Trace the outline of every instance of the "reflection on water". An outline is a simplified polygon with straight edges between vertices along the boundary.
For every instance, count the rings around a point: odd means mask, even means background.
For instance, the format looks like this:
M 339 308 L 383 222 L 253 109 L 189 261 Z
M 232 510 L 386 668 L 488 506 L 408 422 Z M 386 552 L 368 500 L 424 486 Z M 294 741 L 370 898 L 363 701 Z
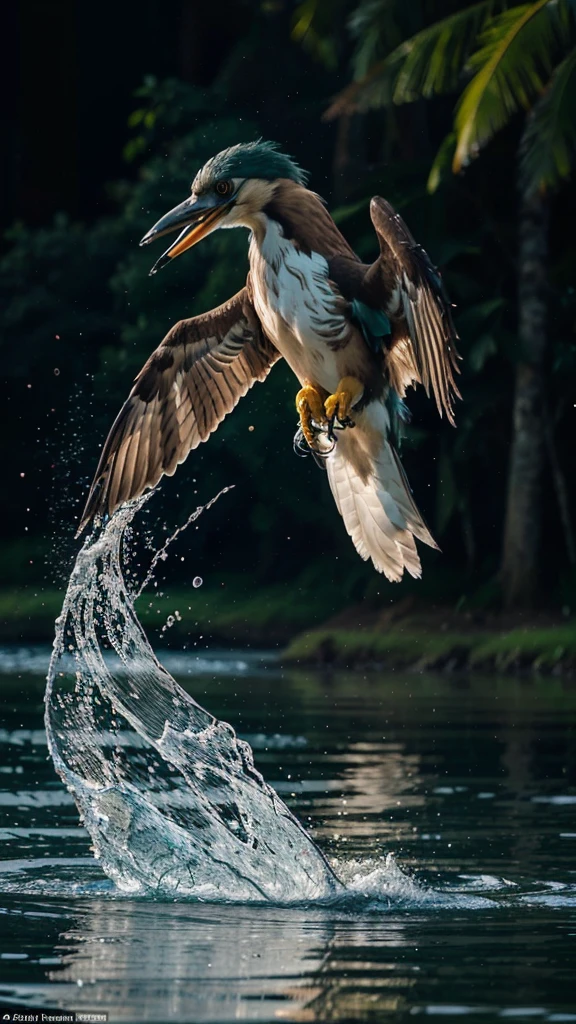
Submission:
M 39 980 L 2 986 L 2 991 L 29 1003 L 112 1011 L 112 1020 L 141 1021 L 189 1021 L 270 1020 L 315 1021 L 378 1020 L 384 1012 L 437 1013 L 442 1006 L 500 1016 L 507 1009 L 540 1006 L 542 1016 L 574 1012 L 573 959 L 566 946 L 568 928 L 550 914 L 538 916 L 536 953 L 534 923 L 525 913 L 523 924 L 508 910 L 483 911 L 481 918 L 464 912 L 434 916 L 418 913 L 375 915 L 331 913 L 327 910 L 259 907 L 257 912 L 241 906 L 115 902 L 94 898 L 58 915 L 58 937 L 52 952 L 58 954 L 59 964 L 17 964 L 19 973 Z M 45 929 L 47 913 L 59 909 L 53 903 L 29 904 L 37 932 Z
M 399 1004 L 401 991 L 415 983 L 411 966 L 398 975 L 388 959 L 406 943 L 403 923 L 335 918 L 322 911 L 261 907 L 256 915 L 246 907 L 187 905 L 166 906 L 134 903 L 128 907 L 95 900 L 88 906 L 78 905 L 74 923 L 60 934 L 60 966 L 47 969 L 52 995 L 64 1005 L 80 1008 L 115 1007 L 115 1020 L 191 1020 L 214 1021 L 241 1019 L 336 1020 L 333 1001 L 344 999 L 350 1012 L 354 1005 L 361 1006 L 363 989 L 375 970 L 381 977 L 371 985 L 370 1001 L 373 1009 Z
M 237 727 L 252 742 L 258 767 L 345 875 L 362 874 L 358 897 L 347 906 L 250 907 L 121 898 L 90 856 L 90 839 L 78 825 L 75 805 L 53 774 L 41 728 L 42 678 L 6 676 L 4 691 L 10 711 L 1 724 L 0 825 L 0 907 L 4 915 L 0 943 L 0 996 L 26 1004 L 108 1010 L 112 1021 L 377 1021 L 421 1016 L 576 1021 L 574 975 L 576 923 L 575 688 L 562 680 L 429 677 L 281 672 L 236 677 L 230 674 L 178 677 L 194 696 Z M 396 853 L 393 863 L 382 861 L 388 851 Z

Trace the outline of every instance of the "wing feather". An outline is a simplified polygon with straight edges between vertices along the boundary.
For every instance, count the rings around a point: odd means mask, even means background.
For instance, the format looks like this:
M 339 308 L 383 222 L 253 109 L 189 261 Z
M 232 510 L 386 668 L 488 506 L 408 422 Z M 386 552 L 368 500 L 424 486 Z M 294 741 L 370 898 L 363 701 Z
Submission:
M 372 296 L 379 292 L 387 314 L 398 324 L 400 337 L 409 339 L 413 355 L 412 362 L 418 377 L 428 393 L 433 392 L 440 415 L 444 412 L 450 423 L 454 424 L 453 400 L 460 396 L 454 376 L 458 369 L 457 335 L 452 318 L 451 309 L 439 272 L 433 265 L 424 249 L 417 244 L 403 220 L 383 198 L 376 197 L 371 201 L 370 212 L 380 245 L 380 256 L 367 272 L 364 286 Z M 406 372 L 406 347 L 399 351 L 400 373 L 404 376 Z M 395 364 L 394 342 L 388 353 L 388 366 Z
M 263 380 L 280 355 L 264 334 L 249 299 L 248 288 L 244 289 L 227 302 L 204 315 L 180 322 L 173 327 L 139 373 L 129 396 L 117 417 L 106 440 L 80 525 L 79 532 L 97 515 L 110 515 L 123 503 L 138 497 L 147 489 L 155 487 L 163 475 L 172 475 L 191 450 L 207 439 L 257 380 Z
M 417 244 L 403 220 L 384 199 L 375 196 L 370 203 L 370 214 L 379 241 L 380 255 L 373 264 L 366 264 L 340 252 L 328 260 L 330 276 L 346 299 L 359 301 L 371 308 L 383 310 L 390 320 L 391 328 L 390 340 L 385 350 L 385 371 L 390 384 L 403 398 L 407 387 L 421 382 L 428 393 L 433 392 L 440 415 L 445 414 L 450 422 L 454 424 L 453 400 L 460 396 L 455 380 L 459 358 L 456 345 L 458 338 L 452 318 L 451 309 L 439 271 L 433 265 L 424 249 Z
M 152 412 L 153 406 L 151 402 L 146 409 L 142 418 L 141 425 L 138 451 L 136 460 L 134 477 L 132 486 L 135 491 L 142 493 L 145 488 L 147 469 L 151 462 L 151 434 Z

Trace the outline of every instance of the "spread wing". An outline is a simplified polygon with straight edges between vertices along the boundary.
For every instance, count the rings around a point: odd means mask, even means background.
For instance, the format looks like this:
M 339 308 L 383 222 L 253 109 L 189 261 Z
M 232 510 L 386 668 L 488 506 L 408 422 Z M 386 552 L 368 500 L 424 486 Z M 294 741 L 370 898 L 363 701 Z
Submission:
M 460 396 L 455 380 L 459 357 L 456 346 L 458 338 L 452 319 L 451 308 L 439 273 L 422 247 L 417 244 L 403 220 L 384 199 L 375 196 L 370 203 L 370 213 L 380 246 L 380 255 L 370 266 L 339 256 L 330 261 L 330 274 L 347 298 L 356 298 L 372 308 L 384 310 L 391 321 L 391 334 L 386 361 L 389 382 L 402 398 L 410 384 L 422 383 L 428 393 L 433 392 L 440 415 L 444 412 L 450 423 L 454 424 L 453 400 Z
M 257 380 L 263 380 L 280 354 L 264 334 L 245 288 L 226 303 L 203 315 L 178 322 L 168 333 L 137 376 L 131 392 L 115 421 L 105 443 L 79 528 L 79 533 L 97 515 L 112 514 L 122 503 L 140 496 L 146 490 L 155 486 L 164 474 L 172 475 L 191 450 L 207 439 Z

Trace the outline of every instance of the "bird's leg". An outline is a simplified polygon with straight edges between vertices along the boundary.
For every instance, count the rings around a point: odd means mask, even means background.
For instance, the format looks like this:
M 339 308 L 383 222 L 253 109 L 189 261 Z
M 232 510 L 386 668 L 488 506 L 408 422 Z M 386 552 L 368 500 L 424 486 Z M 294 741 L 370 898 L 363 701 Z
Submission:
M 296 395 L 296 407 L 299 414 L 302 432 L 310 448 L 315 449 L 319 426 L 326 423 L 326 416 L 323 397 L 317 389 L 311 385 L 307 384 Z
M 342 427 L 353 427 L 355 424 L 350 415 L 351 410 L 363 395 L 364 387 L 359 380 L 350 376 L 341 379 L 338 385 L 337 391 L 326 399 L 324 405 L 325 414 L 330 426 L 331 433 L 336 419 Z

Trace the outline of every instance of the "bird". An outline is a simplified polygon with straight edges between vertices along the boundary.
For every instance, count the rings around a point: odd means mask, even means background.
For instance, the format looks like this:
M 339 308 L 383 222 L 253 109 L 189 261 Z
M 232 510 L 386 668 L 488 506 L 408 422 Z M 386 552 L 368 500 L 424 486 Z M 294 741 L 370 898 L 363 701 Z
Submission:
M 200 443 L 206 441 L 256 381 L 263 381 L 280 358 L 286 362 L 300 383 L 296 396 L 300 443 L 324 464 L 335 503 L 358 554 L 394 583 L 406 573 L 420 578 L 421 564 L 415 541 L 438 548 L 416 504 L 398 455 L 398 432 L 407 412 L 404 400 L 408 388 L 421 383 L 441 414 L 454 426 L 454 401 L 460 397 L 455 378 L 460 358 L 450 304 L 439 272 L 391 204 L 379 196 L 370 201 L 370 215 L 380 252 L 372 263 L 363 263 L 343 236 L 320 196 L 307 187 L 307 173 L 275 143 L 259 140 L 234 145 L 211 157 L 197 172 L 188 197 L 154 224 L 139 243 L 145 246 L 176 231 L 180 233 L 150 270 L 153 275 L 217 229 L 249 229 L 247 284 L 234 296 L 206 313 L 176 322 L 143 366 L 106 439 L 78 532 L 111 516 L 121 505 L 156 487 L 164 475 L 170 476 Z

